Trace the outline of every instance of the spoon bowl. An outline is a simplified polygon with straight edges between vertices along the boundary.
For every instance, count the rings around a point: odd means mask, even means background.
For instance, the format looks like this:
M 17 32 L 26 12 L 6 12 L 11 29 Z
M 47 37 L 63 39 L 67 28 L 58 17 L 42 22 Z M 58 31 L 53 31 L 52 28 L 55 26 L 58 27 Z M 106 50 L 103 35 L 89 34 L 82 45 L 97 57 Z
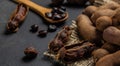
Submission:
M 45 13 L 51 12 L 52 10 L 53 9 L 43 7 L 43 6 L 38 5 L 35 3 L 29 0 L 14 0 L 15 2 L 25 4 L 26 5 L 34 11 L 35 11 L 40 15 L 47 21 L 50 23 L 59 23 L 65 21 L 68 17 L 68 13 L 66 11 L 65 15 L 67 15 L 63 18 L 58 20 L 54 20 L 50 18 L 46 17 Z

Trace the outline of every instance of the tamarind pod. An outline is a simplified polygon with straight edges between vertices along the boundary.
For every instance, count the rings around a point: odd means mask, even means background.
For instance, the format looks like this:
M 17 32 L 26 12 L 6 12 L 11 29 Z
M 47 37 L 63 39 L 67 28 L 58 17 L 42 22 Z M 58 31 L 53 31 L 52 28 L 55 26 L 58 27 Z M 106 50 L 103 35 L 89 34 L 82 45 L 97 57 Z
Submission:
M 7 24 L 7 30 L 11 32 L 17 32 L 20 26 L 23 22 L 23 21 L 27 15 L 29 10 L 29 6 L 28 8 L 27 6 L 22 4 L 18 4 L 15 10 L 11 16 Z
M 95 47 L 92 43 L 88 42 L 84 42 L 86 43 L 83 42 L 81 43 L 73 44 L 71 45 L 62 47 L 59 51 L 57 55 L 57 59 L 62 61 L 63 62 L 67 63 L 71 63 L 79 60 L 83 58 L 89 57 L 91 54 L 91 53 L 95 48 Z
M 69 39 L 70 34 L 71 36 L 71 31 L 70 27 L 66 26 L 59 32 L 58 32 L 54 39 L 51 41 L 50 42 L 48 48 L 50 51 L 50 52 L 57 53 L 66 43 Z

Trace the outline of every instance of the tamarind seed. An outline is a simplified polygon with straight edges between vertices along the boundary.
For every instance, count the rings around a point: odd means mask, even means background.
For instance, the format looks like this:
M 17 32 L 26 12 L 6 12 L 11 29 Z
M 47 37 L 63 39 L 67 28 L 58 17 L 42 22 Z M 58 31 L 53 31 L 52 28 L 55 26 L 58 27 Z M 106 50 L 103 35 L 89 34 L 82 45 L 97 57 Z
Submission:
M 61 18 L 64 18 L 66 15 L 67 14 L 61 14 Z
M 54 7 L 51 12 L 47 13 L 45 13 L 46 17 L 47 17 L 54 20 L 58 20 L 64 18 L 66 15 L 65 16 L 66 8 L 61 6 L 62 7 Z
M 35 32 L 37 32 L 39 27 L 39 26 L 35 24 L 31 26 L 31 30 Z
M 48 27 L 48 31 L 51 32 L 53 32 L 57 30 L 57 27 L 54 25 L 49 25 Z
M 61 9 L 65 11 L 66 11 L 66 8 L 62 6 L 60 6 L 60 10 Z
M 53 14 L 57 12 L 58 10 L 58 8 L 54 7 L 51 12 Z
M 46 36 L 48 32 L 45 30 L 41 30 L 38 32 L 38 36 L 45 37 Z
M 46 15 L 45 16 L 49 18 L 53 18 L 51 17 L 53 16 L 52 13 L 48 12 L 44 14 Z
M 63 31 L 60 35 L 61 39 L 68 37 L 66 36 L 68 35 L 64 32 Z
M 60 14 L 66 13 L 65 12 L 65 11 L 61 9 L 59 9 L 57 13 Z
M 63 7 L 54 7 L 52 11 L 53 15 L 55 13 L 61 14 L 65 13 L 66 9 Z
M 9 28 L 9 31 L 15 30 L 18 26 L 17 22 L 15 21 L 11 22 L 9 22 L 8 25 L 12 27 Z
M 54 20 L 58 20 L 62 18 L 59 14 L 54 14 L 53 17 Z
M 58 11 L 58 8 L 57 7 L 53 7 L 53 11 Z
M 26 57 L 28 57 L 32 58 L 37 56 L 38 52 L 34 47 L 28 47 L 24 50 L 24 55 L 25 53 Z

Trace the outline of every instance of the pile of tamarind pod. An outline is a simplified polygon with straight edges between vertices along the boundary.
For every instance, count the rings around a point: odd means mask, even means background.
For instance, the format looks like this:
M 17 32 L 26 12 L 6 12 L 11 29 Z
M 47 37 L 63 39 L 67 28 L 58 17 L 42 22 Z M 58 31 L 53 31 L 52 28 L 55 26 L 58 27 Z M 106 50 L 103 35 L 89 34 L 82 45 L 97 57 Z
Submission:
M 84 40 L 89 41 L 95 43 L 95 45 L 99 48 L 95 50 L 92 53 L 94 60 L 96 65 L 94 66 L 120 66 L 120 59 L 119 54 L 120 56 L 120 50 L 119 52 L 120 48 L 120 5 L 114 2 L 115 3 L 108 3 L 99 7 L 94 6 L 90 6 L 86 7 L 83 11 L 83 14 L 81 14 L 77 17 L 76 22 L 78 29 L 79 34 Z
M 65 2 L 65 0 L 51 0 L 53 5 L 60 5 L 64 3 L 66 3 L 73 5 L 84 5 L 88 2 L 91 4 L 93 4 L 95 0 L 68 0 Z

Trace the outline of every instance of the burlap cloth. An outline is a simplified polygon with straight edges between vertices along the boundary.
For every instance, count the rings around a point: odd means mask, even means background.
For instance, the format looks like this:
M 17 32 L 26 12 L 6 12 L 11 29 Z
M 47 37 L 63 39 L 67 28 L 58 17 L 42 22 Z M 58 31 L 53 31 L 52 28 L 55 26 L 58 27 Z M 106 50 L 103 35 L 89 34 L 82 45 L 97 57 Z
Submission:
M 54 54 L 48 52 L 50 51 L 46 51 L 45 53 L 44 51 L 44 55 L 51 58 L 52 59 L 54 60 L 52 61 L 58 62 L 62 64 L 64 65 L 62 66 L 66 65 L 64 66 L 94 66 L 94 62 L 92 57 L 85 59 L 87 58 L 82 59 L 79 61 L 77 61 L 73 63 L 69 64 L 65 64 L 62 62 L 58 60 L 57 61 L 55 57 L 57 56 Z M 74 44 L 80 42 L 84 41 L 83 40 L 82 41 L 78 35 L 76 23 L 73 19 L 71 26 L 69 27 L 73 28 L 72 33 L 69 38 L 71 39 L 67 42 L 66 46 L 67 45 Z M 94 6 L 95 5 L 96 6 L 100 6 L 106 4 L 107 3 L 111 3 L 115 2 L 120 4 L 120 0 L 95 0 Z

